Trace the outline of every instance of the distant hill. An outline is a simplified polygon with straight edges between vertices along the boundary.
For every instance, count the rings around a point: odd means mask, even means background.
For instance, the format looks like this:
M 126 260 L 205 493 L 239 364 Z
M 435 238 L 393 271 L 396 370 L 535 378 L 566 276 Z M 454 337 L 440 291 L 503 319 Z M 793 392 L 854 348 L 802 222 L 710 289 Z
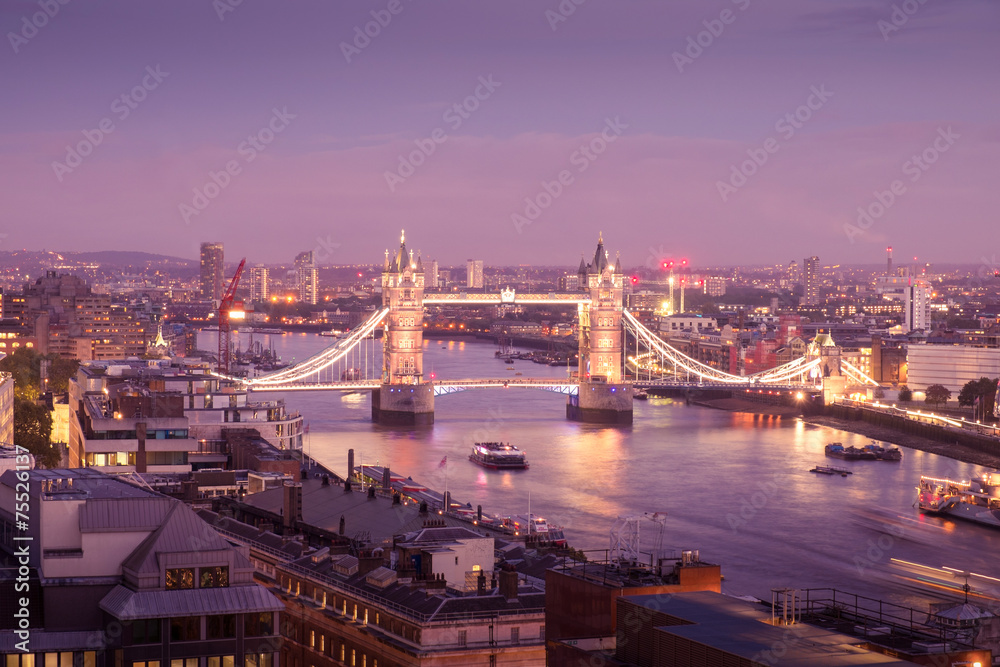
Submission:
M 65 258 L 83 262 L 91 262 L 100 264 L 123 265 L 162 263 L 189 266 L 193 266 L 198 264 L 197 260 L 187 259 L 151 253 L 132 251 L 97 251 L 93 252 L 65 252 L 61 253 Z

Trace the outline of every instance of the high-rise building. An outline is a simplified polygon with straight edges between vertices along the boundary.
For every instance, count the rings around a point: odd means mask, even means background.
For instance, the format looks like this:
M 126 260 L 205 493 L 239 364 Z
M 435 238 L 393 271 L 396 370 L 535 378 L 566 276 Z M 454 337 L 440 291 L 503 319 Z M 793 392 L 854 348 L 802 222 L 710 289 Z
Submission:
M 224 288 L 224 270 L 223 266 L 224 258 L 223 244 L 218 242 L 205 242 L 201 244 L 200 259 L 200 274 L 201 296 L 203 300 L 221 300 Z
M 789 281 L 793 283 L 797 283 L 800 279 L 798 262 L 792 260 L 788 265 L 786 271 L 786 276 Z
M 301 302 L 313 305 L 317 304 L 318 300 L 318 271 L 315 265 L 314 259 L 314 255 L 312 251 L 305 251 L 296 256 L 295 261 L 299 298 Z
M 931 323 L 930 296 L 930 288 L 924 281 L 915 281 L 904 289 L 904 318 L 903 327 L 905 331 L 929 330 Z
M 890 277 L 893 273 L 892 247 L 888 245 L 887 250 L 887 268 L 886 275 Z
M 483 273 L 484 267 L 484 261 L 469 259 L 467 262 L 467 287 L 482 289 L 484 286 L 484 277 Z
M 261 265 L 250 268 L 250 302 L 266 302 L 269 298 L 269 269 Z
M 818 267 L 819 265 L 819 259 L 816 255 L 804 259 L 802 270 L 802 282 L 803 288 L 802 305 L 819 305 Z
M 723 296 L 726 294 L 727 286 L 727 280 L 725 277 L 711 276 L 706 276 L 703 280 L 703 293 L 709 296 L 716 297 Z
M 437 260 L 430 260 L 427 265 L 427 269 L 425 273 L 425 288 L 430 289 L 438 289 L 438 284 L 439 264 Z

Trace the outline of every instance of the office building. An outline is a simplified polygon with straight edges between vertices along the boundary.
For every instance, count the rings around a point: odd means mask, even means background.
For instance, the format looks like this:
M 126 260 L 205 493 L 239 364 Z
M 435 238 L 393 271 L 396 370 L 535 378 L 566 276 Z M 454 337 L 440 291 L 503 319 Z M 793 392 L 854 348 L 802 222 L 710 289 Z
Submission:
M 232 546 L 183 503 L 94 470 L 55 470 L 6 471 L 0 477 L 0 557 L 28 572 L 21 586 L 14 567 L 0 579 L 0 597 L 5 613 L 0 625 L 0 656 L 8 667 L 279 667 L 279 621 L 285 606 L 270 592 L 253 581 L 254 567 L 243 549 Z M 25 529 L 17 526 L 13 510 L 26 485 L 31 520 Z M 24 643 L 17 630 L 25 630 L 31 635 Z
M 819 304 L 819 289 L 818 278 L 819 258 L 815 256 L 804 259 L 802 270 L 802 278 L 803 294 L 801 304 L 807 306 L 814 306 Z
M 910 344 L 906 351 L 906 383 L 913 391 L 924 391 L 929 385 L 938 384 L 945 386 L 956 396 L 967 382 L 984 377 L 994 378 L 1000 376 L 1000 348 L 964 345 Z
M 221 300 L 225 288 L 224 281 L 224 252 L 222 243 L 214 242 L 205 242 L 201 244 L 200 259 L 201 295 L 202 300 Z
M 216 505 L 256 523 L 257 528 L 203 509 L 199 514 L 229 538 L 247 547 L 262 583 L 266 581 L 274 594 L 284 601 L 282 660 L 287 664 L 314 665 L 482 665 L 515 666 L 544 664 L 545 593 L 539 580 L 495 563 L 497 550 L 523 560 L 523 548 L 496 542 L 494 537 L 453 517 L 440 516 L 383 495 L 362 494 L 316 480 L 304 480 L 246 496 L 245 502 L 267 495 L 270 513 L 248 507 L 236 499 L 220 498 Z M 308 522 L 319 515 L 315 503 L 321 495 L 329 499 L 321 520 L 330 527 L 322 531 Z M 363 535 L 371 540 L 348 553 L 345 535 Z M 304 549 L 299 541 L 287 539 L 296 531 L 305 531 L 312 548 Z M 286 538 L 259 530 L 265 523 Z
M 269 269 L 262 265 L 251 267 L 249 276 L 250 280 L 250 302 L 255 303 L 261 303 L 266 302 L 270 298 L 269 283 Z
M 484 267 L 484 261 L 469 259 L 467 262 L 467 281 L 466 286 L 475 289 L 482 289 L 484 286 L 484 277 L 483 273 Z
M 246 390 L 211 375 L 208 366 L 178 362 L 175 366 L 163 361 L 151 366 L 144 361 L 86 362 L 69 382 L 69 466 L 106 468 L 114 472 L 149 472 L 170 473 L 225 466 L 227 461 L 226 431 L 254 428 L 263 439 L 279 450 L 302 449 L 303 417 L 297 413 L 287 413 L 283 400 L 252 400 Z
M 295 268 L 299 298 L 300 302 L 312 305 L 316 305 L 318 301 L 318 271 L 315 264 L 313 251 L 305 251 L 297 255 L 295 259 Z
M 925 620 L 930 616 L 911 609 L 830 589 L 811 589 L 804 591 L 775 591 L 771 607 L 714 592 L 683 592 L 671 596 L 643 594 L 620 597 L 615 603 L 618 626 L 615 648 L 589 652 L 592 659 L 606 658 L 605 664 L 651 667 L 685 667 L 791 665 L 816 667 L 946 665 L 990 665 L 992 651 L 972 646 L 966 628 L 937 626 Z M 549 665 L 569 664 L 549 661 Z M 833 600 L 845 601 L 838 606 Z

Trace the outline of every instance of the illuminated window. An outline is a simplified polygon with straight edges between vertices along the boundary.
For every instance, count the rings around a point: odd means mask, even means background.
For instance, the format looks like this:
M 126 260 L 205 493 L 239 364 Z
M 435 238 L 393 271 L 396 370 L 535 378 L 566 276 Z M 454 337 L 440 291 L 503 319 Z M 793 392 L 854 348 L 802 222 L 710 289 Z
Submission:
M 165 586 L 167 590 L 178 589 L 190 589 L 194 588 L 194 570 L 191 568 L 171 568 L 166 570 L 166 579 Z

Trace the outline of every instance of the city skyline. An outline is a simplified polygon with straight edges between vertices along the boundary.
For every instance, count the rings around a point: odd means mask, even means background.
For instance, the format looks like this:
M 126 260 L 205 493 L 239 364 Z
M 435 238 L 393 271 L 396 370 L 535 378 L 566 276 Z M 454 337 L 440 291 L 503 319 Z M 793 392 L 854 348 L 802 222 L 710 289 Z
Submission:
M 55 15 L 32 22 L 39 5 L 20 2 L 0 10 L 10 50 L 0 67 L 20 105 L 8 115 L 0 166 L 10 194 L 2 248 L 52 246 L 53 235 L 74 250 L 144 250 L 192 258 L 205 238 L 227 241 L 230 254 L 273 264 L 312 247 L 323 248 L 330 264 L 377 258 L 404 225 L 418 248 L 451 265 L 479 255 L 489 264 L 568 264 L 603 229 L 627 265 L 641 266 L 656 254 L 687 256 L 696 265 L 744 264 L 749 243 L 756 263 L 781 262 L 814 254 L 848 263 L 879 263 L 886 244 L 935 261 L 976 264 L 993 252 L 970 240 L 989 231 L 989 211 L 999 203 L 988 178 L 998 154 L 993 110 L 1000 95 L 989 68 L 997 56 L 995 7 L 985 2 L 930 4 L 788 2 L 763 5 L 740 0 L 716 5 L 631 3 L 629 13 L 603 3 L 507 3 L 502 9 L 442 3 L 424 7 L 404 1 L 353 7 L 294 6 L 280 11 L 228 2 L 173 4 L 170 9 L 113 4 L 98 8 L 61 5 Z

